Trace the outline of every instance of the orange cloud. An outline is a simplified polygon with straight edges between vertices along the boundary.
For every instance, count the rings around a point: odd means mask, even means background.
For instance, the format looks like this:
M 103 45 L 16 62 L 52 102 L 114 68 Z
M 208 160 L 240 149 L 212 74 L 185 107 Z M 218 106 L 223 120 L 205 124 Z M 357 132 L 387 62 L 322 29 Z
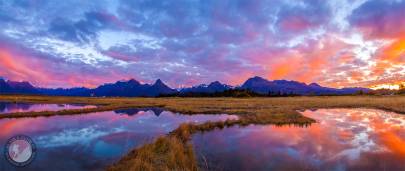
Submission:
M 270 68 L 272 68 L 271 73 L 270 71 L 269 78 L 272 79 L 283 79 L 295 72 L 299 71 L 300 67 L 300 66 L 302 63 L 301 59 L 298 57 L 287 57 L 281 61 L 274 64 L 271 64 Z
M 397 63 L 401 63 L 405 62 L 405 58 L 403 59 L 400 58 L 405 57 L 405 35 L 403 38 L 399 38 L 385 49 L 383 51 L 383 60 L 386 60 Z

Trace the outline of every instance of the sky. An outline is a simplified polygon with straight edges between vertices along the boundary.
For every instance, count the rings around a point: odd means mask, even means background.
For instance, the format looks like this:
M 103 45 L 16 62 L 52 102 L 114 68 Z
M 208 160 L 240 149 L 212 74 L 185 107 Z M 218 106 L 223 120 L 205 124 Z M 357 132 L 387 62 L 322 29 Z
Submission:
M 405 80 L 405 0 L 254 0 L 154 0 L 150 1 L 104 0 L 93 1 L 73 0 L 56 1 L 52 0 L 0 0 L 0 76 L 10 80 L 21 81 L 28 81 L 37 86 L 48 87 L 72 87 L 77 86 L 94 87 L 104 83 L 133 78 L 145 83 L 152 83 L 159 78 L 172 87 L 182 87 L 218 81 L 232 85 L 239 85 L 252 76 L 260 76 L 270 80 L 279 79 L 295 80 L 306 83 L 316 82 L 321 85 L 332 87 L 349 87 L 358 86 L 367 87 L 390 83 L 398 83 Z

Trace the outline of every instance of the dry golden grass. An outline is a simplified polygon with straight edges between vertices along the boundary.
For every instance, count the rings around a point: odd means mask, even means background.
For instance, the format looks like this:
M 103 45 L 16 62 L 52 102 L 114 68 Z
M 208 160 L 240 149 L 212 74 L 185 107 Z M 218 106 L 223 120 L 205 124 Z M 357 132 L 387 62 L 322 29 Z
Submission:
M 154 143 L 146 145 L 138 149 L 133 151 L 123 158 L 116 164 L 111 166 L 106 170 L 113 171 L 147 171 L 164 170 L 170 171 L 174 170 L 179 171 L 191 171 L 198 170 L 196 160 L 194 157 L 193 149 L 191 145 L 185 143 L 174 137 L 161 137 L 157 139 Z
M 90 111 L 111 110 L 123 108 L 140 107 L 162 107 L 168 110 L 185 114 L 206 113 L 215 114 L 219 113 L 236 114 L 247 118 L 252 121 L 262 122 L 266 123 L 270 121 L 274 121 L 290 123 L 296 120 L 302 119 L 297 111 L 302 109 L 323 108 L 374 108 L 393 111 L 400 113 L 405 113 L 405 96 L 333 96 L 311 97 L 289 97 L 267 98 L 97 98 L 75 97 L 61 97 L 39 96 L 0 96 L 0 101 L 22 102 L 41 103 L 75 103 L 101 105 L 101 109 L 87 109 L 89 113 Z M 61 113 L 55 112 L 50 112 L 55 115 L 71 113 L 74 114 L 86 113 L 79 110 L 69 110 Z M 39 112 L 29 115 L 31 116 L 44 114 Z
M 300 114 L 297 110 L 324 108 L 373 108 L 392 111 L 400 113 L 405 113 L 405 96 L 343 96 L 301 97 L 254 98 L 96 98 L 62 97 L 26 96 L 0 96 L 0 101 L 28 102 L 39 103 L 76 103 L 104 105 L 96 109 L 89 109 L 85 112 L 112 110 L 123 108 L 142 107 L 154 107 L 159 106 L 168 110 L 185 114 L 218 114 L 222 113 L 231 114 L 235 114 L 239 116 L 239 120 L 230 120 L 218 122 L 208 122 L 200 125 L 188 124 L 183 124 L 178 128 L 165 137 L 161 137 L 154 142 L 134 150 L 124 157 L 117 163 L 110 167 L 109 170 L 196 170 L 197 167 L 192 148 L 188 141 L 192 134 L 199 131 L 208 131 L 219 128 L 219 129 L 235 125 L 264 124 L 294 124 L 305 125 L 315 122 L 315 121 Z M 12 114 L 6 115 L 3 117 L 46 116 L 64 114 L 78 114 L 83 113 L 86 108 L 81 111 L 75 111 L 71 110 L 56 112 L 44 112 Z
M 63 104 L 68 103 L 86 104 L 103 105 L 121 105 L 132 104 L 133 106 L 134 98 L 115 98 L 87 97 L 77 97 L 55 96 L 44 96 L 24 95 L 0 95 L 0 101 L 19 102 L 41 103 Z M 154 104 L 154 98 L 136 98 L 135 102 L 139 101 L 143 104 Z

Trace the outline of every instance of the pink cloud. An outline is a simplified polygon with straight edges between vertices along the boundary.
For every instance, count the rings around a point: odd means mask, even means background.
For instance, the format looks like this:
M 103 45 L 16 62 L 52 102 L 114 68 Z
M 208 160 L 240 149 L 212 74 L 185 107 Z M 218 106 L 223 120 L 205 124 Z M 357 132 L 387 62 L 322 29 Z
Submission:
M 280 25 L 283 30 L 294 31 L 300 31 L 305 30 L 313 26 L 314 26 L 314 24 L 307 20 L 305 17 L 301 16 L 288 16 L 290 17 L 283 18 L 283 19 L 280 24 Z

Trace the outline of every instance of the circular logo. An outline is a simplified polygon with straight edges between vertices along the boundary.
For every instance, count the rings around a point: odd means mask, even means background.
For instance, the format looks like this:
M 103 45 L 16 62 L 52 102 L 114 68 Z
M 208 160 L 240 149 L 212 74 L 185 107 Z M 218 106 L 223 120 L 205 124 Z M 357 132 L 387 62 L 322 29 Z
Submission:
M 30 137 L 23 135 L 18 135 L 9 139 L 6 144 L 5 149 L 5 155 L 7 160 L 12 164 L 16 166 L 25 166 L 31 163 L 35 156 L 36 152 L 36 147 L 34 143 Z

